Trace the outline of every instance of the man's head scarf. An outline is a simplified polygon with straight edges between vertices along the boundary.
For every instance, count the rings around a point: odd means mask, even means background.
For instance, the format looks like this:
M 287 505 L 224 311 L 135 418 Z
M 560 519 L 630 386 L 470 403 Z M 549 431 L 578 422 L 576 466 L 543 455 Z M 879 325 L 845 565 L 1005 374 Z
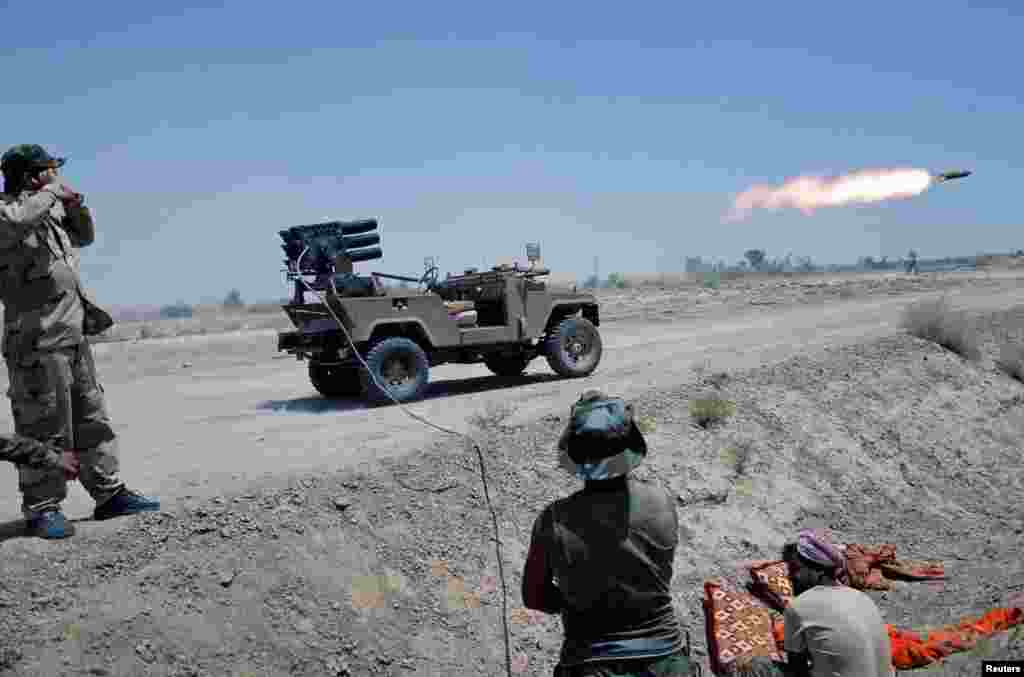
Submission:
M 646 443 L 634 420 L 633 407 L 620 398 L 610 397 L 599 391 L 594 390 L 584 393 L 571 409 L 567 425 L 558 443 L 560 466 L 581 480 L 606 480 L 626 475 L 642 462 L 647 452 Z
M 822 568 L 832 570 L 841 575 L 846 571 L 846 561 L 844 553 L 823 533 L 810 529 L 803 529 L 798 534 L 796 545 L 798 555 L 803 559 Z

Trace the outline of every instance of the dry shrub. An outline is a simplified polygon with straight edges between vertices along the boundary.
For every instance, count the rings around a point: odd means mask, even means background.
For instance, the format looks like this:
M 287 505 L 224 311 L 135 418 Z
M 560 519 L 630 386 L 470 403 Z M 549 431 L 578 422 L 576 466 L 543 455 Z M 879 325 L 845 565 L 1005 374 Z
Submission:
M 964 313 L 952 311 L 946 298 L 918 302 L 907 309 L 903 326 L 912 335 L 937 344 L 969 360 L 978 360 L 981 356 L 978 334 Z
M 656 421 L 652 416 L 646 415 L 640 415 L 636 417 L 636 424 L 641 433 L 645 435 L 655 433 L 657 426 Z
M 735 413 L 735 403 L 713 396 L 691 400 L 689 404 L 689 412 L 695 423 L 700 427 L 706 429 L 713 425 L 720 424 Z
M 1024 384 L 1024 345 L 1017 343 L 1004 343 L 1000 349 L 1000 355 L 996 362 L 996 367 L 1012 378 Z

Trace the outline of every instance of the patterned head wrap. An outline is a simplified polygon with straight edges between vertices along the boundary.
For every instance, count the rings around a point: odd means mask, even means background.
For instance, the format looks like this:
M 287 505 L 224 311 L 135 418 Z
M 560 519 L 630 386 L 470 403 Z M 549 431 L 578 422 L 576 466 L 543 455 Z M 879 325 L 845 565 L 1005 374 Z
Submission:
M 844 553 L 824 534 L 811 529 L 803 529 L 798 534 L 796 545 L 797 553 L 804 560 L 823 568 L 833 570 L 841 574 L 846 571 L 846 559 Z

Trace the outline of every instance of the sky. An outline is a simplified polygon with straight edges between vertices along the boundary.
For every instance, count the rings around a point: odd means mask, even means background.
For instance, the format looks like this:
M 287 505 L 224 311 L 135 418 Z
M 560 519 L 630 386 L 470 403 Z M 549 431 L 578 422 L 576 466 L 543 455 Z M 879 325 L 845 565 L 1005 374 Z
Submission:
M 425 256 L 435 256 L 443 273 L 525 258 L 525 242 L 540 241 L 546 267 L 583 278 L 599 263 L 599 273 L 680 271 L 687 255 L 735 263 L 748 248 L 764 248 L 770 256 L 810 256 L 818 263 L 852 263 L 862 256 L 898 258 L 914 247 L 924 258 L 1024 249 L 1020 195 L 1024 182 L 1024 92 L 1020 81 L 1024 4 L 1012 2 L 696 3 L 291 2 L 187 4 L 154 13 L 149 3 L 0 3 L 0 66 L 7 75 L 0 103 L 0 146 L 36 142 L 69 159 L 64 176 L 87 200 L 97 224 L 97 242 L 81 252 L 83 281 L 103 304 L 126 305 L 220 300 L 234 287 L 250 302 L 285 297 L 279 229 L 323 220 L 378 218 L 385 257 L 356 268 L 419 276 Z M 937 171 L 968 168 L 976 174 L 905 200 L 814 212 L 762 212 L 736 224 L 722 221 L 735 196 L 755 183 L 775 183 L 803 174 L 829 175 L 876 167 L 917 167 Z

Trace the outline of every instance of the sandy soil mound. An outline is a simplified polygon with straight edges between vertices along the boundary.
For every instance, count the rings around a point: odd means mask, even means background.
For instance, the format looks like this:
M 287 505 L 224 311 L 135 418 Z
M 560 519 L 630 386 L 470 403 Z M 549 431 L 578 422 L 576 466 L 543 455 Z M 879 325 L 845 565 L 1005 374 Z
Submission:
M 0 581 L 0 662 L 10 675 L 503 675 L 502 602 L 490 522 L 474 451 L 461 441 L 424 430 L 424 448 L 377 470 L 278 481 L 205 502 L 186 498 L 163 514 L 84 525 L 73 540 L 56 543 L 10 537 L 1 545 L 5 576 Z M 674 584 L 679 612 L 691 630 L 695 650 L 702 656 L 701 583 L 710 576 L 737 578 L 741 561 L 775 556 L 784 539 L 803 525 L 824 525 L 845 542 L 894 543 L 902 557 L 944 560 L 949 578 L 944 584 L 900 583 L 895 590 L 875 595 L 888 621 L 907 626 L 939 625 L 1020 600 L 1024 587 L 1024 516 L 1020 509 L 1024 438 L 1024 386 L 993 367 L 994 343 L 984 343 L 985 358 L 976 364 L 925 341 L 903 335 L 830 351 L 824 359 L 799 358 L 741 373 L 701 373 L 693 382 L 642 396 L 636 404 L 648 433 L 651 455 L 639 476 L 666 485 L 678 496 L 682 536 Z M 553 447 L 564 420 L 556 414 L 516 427 L 505 425 L 509 410 L 483 411 L 477 428 L 488 466 L 489 489 L 497 508 L 509 595 L 513 658 L 518 675 L 549 675 L 557 655 L 561 622 L 521 610 L 519 578 L 532 519 L 547 502 L 579 487 L 555 468 Z M 735 402 L 735 415 L 705 430 L 692 424 L 687 403 L 709 395 Z M 986 319 L 988 338 L 1024 324 L 1024 309 Z M 977 674 L 979 655 L 959 657 L 933 674 Z M 989 645 L 990 658 L 1024 658 L 1024 640 Z

